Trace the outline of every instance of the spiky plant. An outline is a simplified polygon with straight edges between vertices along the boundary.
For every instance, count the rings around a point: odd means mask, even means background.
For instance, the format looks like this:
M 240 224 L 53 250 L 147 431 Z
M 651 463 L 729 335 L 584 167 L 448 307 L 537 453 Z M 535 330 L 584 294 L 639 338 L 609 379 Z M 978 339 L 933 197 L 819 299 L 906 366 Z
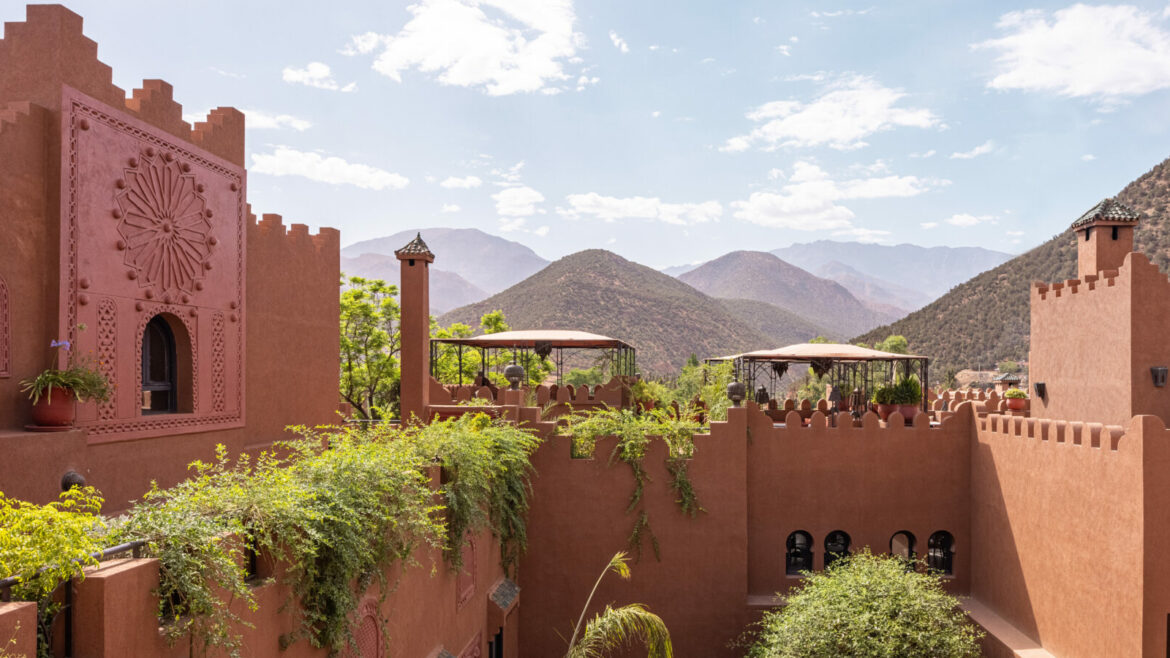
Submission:
M 631 576 L 625 552 L 617 552 L 600 574 L 592 589 L 575 627 L 565 658 L 601 658 L 613 650 L 629 646 L 639 642 L 647 648 L 649 658 L 672 658 L 673 652 L 669 631 L 661 618 L 650 612 L 643 604 L 635 603 L 617 608 L 607 605 L 602 613 L 596 615 L 582 628 L 582 624 L 598 587 L 607 573 L 611 571 L 627 581 Z

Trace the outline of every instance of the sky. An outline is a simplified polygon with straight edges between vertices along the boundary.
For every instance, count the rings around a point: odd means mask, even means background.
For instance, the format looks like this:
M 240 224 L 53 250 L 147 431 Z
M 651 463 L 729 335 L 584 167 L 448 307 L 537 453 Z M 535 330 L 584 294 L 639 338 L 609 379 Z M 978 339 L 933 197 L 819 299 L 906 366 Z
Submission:
M 1009 3 L 930 0 L 885 3 L 621 0 L 460 0 L 292 2 L 227 1 L 66 0 L 127 93 L 148 77 L 170 81 L 189 121 L 218 106 L 235 106 L 247 114 L 248 197 L 256 213 L 279 212 L 289 222 L 340 228 L 344 245 L 409 229 L 468 226 L 524 243 L 549 260 L 588 248 L 605 248 L 654 268 L 704 261 L 737 249 L 766 250 L 819 239 L 984 247 L 1017 254 L 1059 233 L 1082 213 L 1170 155 L 1170 5 L 1151 2 L 1128 4 Z M 0 20 L 24 20 L 23 3 L 3 0 Z

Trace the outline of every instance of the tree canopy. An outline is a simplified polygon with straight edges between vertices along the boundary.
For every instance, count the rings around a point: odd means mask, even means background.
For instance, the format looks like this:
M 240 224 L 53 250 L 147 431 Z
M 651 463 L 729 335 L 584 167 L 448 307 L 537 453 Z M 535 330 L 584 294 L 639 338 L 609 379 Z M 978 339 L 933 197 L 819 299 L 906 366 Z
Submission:
M 749 658 L 825 658 L 843 656 L 858 658 L 890 658 L 910 656 L 930 656 L 952 658 L 973 658 L 980 655 L 979 641 L 983 634 L 967 618 L 956 598 L 946 593 L 940 576 L 908 570 L 904 558 L 872 555 L 868 549 L 836 562 L 823 572 L 810 573 L 798 591 L 787 598 L 786 606 L 780 611 L 766 613 L 761 622 L 762 629 L 748 654 Z

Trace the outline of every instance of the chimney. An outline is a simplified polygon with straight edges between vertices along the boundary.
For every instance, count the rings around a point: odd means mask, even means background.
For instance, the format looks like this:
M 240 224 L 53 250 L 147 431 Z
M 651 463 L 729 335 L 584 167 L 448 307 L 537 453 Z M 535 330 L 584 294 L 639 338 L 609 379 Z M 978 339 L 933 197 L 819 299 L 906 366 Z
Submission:
M 1078 247 L 1078 278 L 1084 279 L 1085 275 L 1095 275 L 1104 270 L 1115 270 L 1121 266 L 1127 254 L 1133 251 L 1133 231 L 1140 218 L 1140 214 L 1110 197 L 1100 202 L 1074 222 L 1071 227 L 1076 235 Z
M 424 423 L 428 420 L 430 364 L 429 265 L 435 258 L 422 239 L 420 233 L 408 244 L 394 253 L 400 262 L 400 296 L 401 366 L 400 411 L 403 424 L 414 422 Z

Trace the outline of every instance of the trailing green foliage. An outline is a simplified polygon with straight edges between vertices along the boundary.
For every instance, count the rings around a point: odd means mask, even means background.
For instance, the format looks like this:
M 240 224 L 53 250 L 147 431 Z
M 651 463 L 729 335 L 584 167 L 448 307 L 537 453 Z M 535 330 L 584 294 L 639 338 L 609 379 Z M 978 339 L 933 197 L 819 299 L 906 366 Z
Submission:
M 670 658 L 674 655 L 669 632 L 661 618 L 649 612 L 643 604 L 636 603 L 617 608 L 607 605 L 602 613 L 594 616 L 582 630 L 582 625 L 596 591 L 606 574 L 612 571 L 626 581 L 631 577 L 624 552 L 617 552 L 605 567 L 591 591 L 569 641 L 569 648 L 565 658 L 601 658 L 616 650 L 629 648 L 636 642 L 640 642 L 648 650 L 648 658 Z
M 836 562 L 824 572 L 808 573 L 798 592 L 788 597 L 783 610 L 765 613 L 758 636 L 747 655 L 751 658 L 827 658 L 841 656 L 864 658 L 898 658 L 906 656 L 935 656 L 951 658 L 973 658 L 980 655 L 979 640 L 983 634 L 967 619 L 956 598 L 946 593 L 940 576 L 907 570 L 905 561 L 900 557 L 872 555 L 867 549 Z
M 219 647 L 238 656 L 238 639 L 231 626 L 242 621 L 232 613 L 223 595 L 255 605 L 246 581 L 244 550 L 249 546 L 288 565 L 287 578 L 300 604 L 301 623 L 296 631 L 281 640 L 287 644 L 302 638 L 336 653 L 353 643 L 349 622 L 363 592 L 375 583 L 383 597 L 389 589 L 383 572 L 394 562 L 408 562 L 420 544 L 445 548 L 447 559 L 457 566 L 466 533 L 489 528 L 500 538 L 505 567 L 512 567 L 524 547 L 530 455 L 539 442 L 531 433 L 476 413 L 451 421 L 400 430 L 381 423 L 369 428 L 323 432 L 301 428 L 301 439 L 283 445 L 283 459 L 266 454 L 253 462 L 246 457 L 230 462 L 221 446 L 212 464 L 194 463 L 194 477 L 168 490 L 152 489 L 115 532 L 119 539 L 148 539 L 148 553 L 161 559 L 160 610 L 173 640 L 190 633 L 206 648 Z M 446 505 L 436 505 L 430 482 L 433 467 L 440 464 L 449 475 L 441 490 Z M 442 511 L 451 510 L 444 523 Z
M 62 606 L 53 600 L 53 593 L 59 585 L 73 578 L 84 578 L 84 568 L 98 563 L 92 555 L 102 549 L 101 536 L 106 527 L 99 515 L 103 499 L 92 487 L 74 487 L 60 494 L 58 500 L 42 506 L 9 498 L 0 491 L 0 579 L 15 577 L 20 581 L 10 589 L 15 600 L 34 601 L 38 603 L 38 643 L 40 656 L 48 656 L 48 633 L 52 620 Z
M 618 439 L 609 457 L 610 464 L 619 459 L 630 467 L 635 483 L 625 512 L 634 512 L 641 503 L 649 476 L 643 463 L 649 443 L 657 437 L 667 445 L 666 465 L 671 477 L 670 486 L 677 496 L 676 501 L 683 512 L 692 517 L 703 510 L 687 471 L 687 460 L 694 455 L 693 435 L 703 429 L 693 418 L 693 410 L 688 407 L 676 414 L 672 409 L 655 409 L 650 412 L 640 414 L 631 409 L 612 409 L 607 407 L 596 411 L 578 412 L 564 417 L 565 422 L 559 429 L 560 434 L 571 438 L 573 456 L 579 459 L 593 455 L 598 438 L 613 435 Z M 649 528 L 648 514 L 643 508 L 636 520 L 628 540 L 630 549 L 640 561 L 643 534 L 649 534 L 656 558 L 661 559 L 659 545 Z

